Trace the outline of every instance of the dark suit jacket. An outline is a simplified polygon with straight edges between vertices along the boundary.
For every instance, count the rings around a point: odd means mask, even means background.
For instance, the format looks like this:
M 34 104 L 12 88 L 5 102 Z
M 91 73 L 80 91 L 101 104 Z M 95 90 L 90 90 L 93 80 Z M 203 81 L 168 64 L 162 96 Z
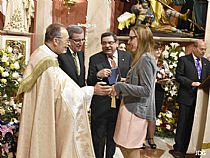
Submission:
M 103 52 L 100 52 L 90 57 L 89 64 L 88 76 L 87 80 L 87 84 L 91 86 L 94 86 L 97 82 L 101 81 L 96 77 L 97 72 L 105 68 L 107 68 L 111 69 L 111 67 L 107 57 Z M 105 112 L 111 109 L 111 97 L 107 96 L 93 96 L 91 104 L 91 113 L 96 117 L 101 115 Z M 121 51 L 118 50 L 118 66 L 120 70 L 121 77 L 125 78 L 130 68 L 131 62 L 131 54 L 127 52 Z M 105 77 L 102 81 L 107 83 L 109 85 L 107 77 L 106 79 Z M 119 107 L 120 101 L 121 100 L 117 100 L 117 107 Z
M 194 104 L 196 99 L 197 93 L 197 88 L 191 86 L 192 82 L 201 82 L 205 80 L 208 76 L 210 73 L 210 62 L 205 58 L 201 58 L 202 66 L 202 75 L 200 80 L 199 80 L 196 68 L 194 59 L 192 54 L 188 54 L 190 55 L 183 56 L 179 58 L 177 67 L 176 72 L 176 79 L 179 83 L 180 84 L 178 94 L 177 101 L 181 104 L 192 106 L 193 106 L 193 102 Z
M 67 53 L 58 55 L 58 60 L 60 68 L 69 76 L 81 87 L 85 86 L 85 73 L 84 56 L 84 52 L 77 52 L 78 58 L 79 58 L 80 66 L 80 76 L 77 75 L 77 72 L 75 64 L 73 59 L 72 54 L 70 51 L 70 49 L 67 49 Z

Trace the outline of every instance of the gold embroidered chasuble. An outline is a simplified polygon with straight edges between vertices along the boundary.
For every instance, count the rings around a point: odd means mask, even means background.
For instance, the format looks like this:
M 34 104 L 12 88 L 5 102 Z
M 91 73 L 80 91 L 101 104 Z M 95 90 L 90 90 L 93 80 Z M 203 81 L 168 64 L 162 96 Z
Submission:
M 87 87 L 81 88 L 60 69 L 57 64 L 56 54 L 50 51 L 51 50 L 44 45 L 36 50 L 32 55 L 24 75 L 24 79 L 20 86 L 19 93 L 24 93 L 24 98 L 21 118 L 17 152 L 17 158 L 95 158 L 92 143 L 87 112 L 87 107 L 90 103 L 94 91 L 93 87 Z

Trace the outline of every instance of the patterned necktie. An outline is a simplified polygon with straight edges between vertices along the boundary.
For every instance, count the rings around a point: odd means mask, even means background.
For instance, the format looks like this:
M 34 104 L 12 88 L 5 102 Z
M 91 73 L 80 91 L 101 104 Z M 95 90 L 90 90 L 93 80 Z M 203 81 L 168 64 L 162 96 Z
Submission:
M 117 66 L 117 65 L 114 59 L 114 56 L 110 56 L 111 63 L 111 67 L 114 68 L 118 67 Z
M 197 58 L 196 61 L 196 67 L 198 75 L 198 78 L 201 79 L 202 72 L 202 68 L 200 62 L 200 58 Z
M 79 69 L 79 65 L 77 61 L 77 55 L 78 54 L 74 53 L 72 55 L 76 68 L 77 73 L 78 77 L 80 74 Z
M 117 65 L 114 59 L 114 56 L 111 56 L 109 57 L 111 61 L 111 67 L 113 68 L 117 68 Z M 111 96 L 111 108 L 116 108 L 116 100 L 115 96 Z

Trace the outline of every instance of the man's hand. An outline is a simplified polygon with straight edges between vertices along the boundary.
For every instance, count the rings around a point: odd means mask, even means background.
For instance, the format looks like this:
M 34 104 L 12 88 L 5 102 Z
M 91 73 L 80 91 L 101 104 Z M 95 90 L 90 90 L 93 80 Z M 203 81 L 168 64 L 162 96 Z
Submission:
M 112 90 L 112 87 L 108 85 L 107 86 L 105 82 L 97 82 L 97 83 L 94 87 L 94 95 L 102 95 L 100 96 L 110 95 Z
M 111 97 L 112 96 L 116 96 L 117 94 L 115 90 L 115 85 L 112 85 Z
M 120 82 L 125 82 L 126 80 L 126 78 L 122 78 L 122 76 Z
M 98 70 L 97 77 L 104 78 L 109 77 L 111 74 L 111 70 L 106 68 L 104 69 L 103 69 L 99 71 Z
M 164 85 L 169 81 L 171 80 L 169 79 L 161 79 L 163 80 L 159 80 L 156 82 L 162 85 Z
M 194 87 L 196 87 L 200 86 L 201 83 L 199 82 L 192 82 L 192 84 L 190 84 Z

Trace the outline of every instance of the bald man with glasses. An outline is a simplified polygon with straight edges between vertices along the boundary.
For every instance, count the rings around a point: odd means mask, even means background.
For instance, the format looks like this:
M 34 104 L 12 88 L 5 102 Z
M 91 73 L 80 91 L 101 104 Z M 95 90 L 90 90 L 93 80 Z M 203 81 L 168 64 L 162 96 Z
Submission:
M 67 29 L 69 36 L 69 48 L 67 48 L 67 53 L 58 55 L 58 59 L 60 68 L 70 77 L 81 87 L 85 86 L 85 72 L 84 57 L 83 46 L 85 41 L 84 36 L 84 30 L 79 26 L 75 25 L 71 25 L 67 27 Z

